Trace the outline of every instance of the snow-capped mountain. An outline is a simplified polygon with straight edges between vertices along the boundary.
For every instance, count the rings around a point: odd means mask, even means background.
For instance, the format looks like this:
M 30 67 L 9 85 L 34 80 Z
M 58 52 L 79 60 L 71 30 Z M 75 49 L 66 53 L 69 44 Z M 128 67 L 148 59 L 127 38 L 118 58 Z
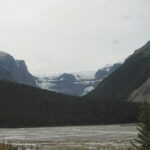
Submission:
M 7 53 L 0 51 L 0 80 L 5 80 L 19 83 L 24 84 L 30 85 L 32 86 L 36 86 L 35 77 L 30 74 L 28 70 L 24 60 L 15 60 L 14 57 Z
M 118 63 L 113 65 L 108 65 L 102 68 L 97 71 L 89 71 L 85 72 L 69 73 L 57 74 L 45 75 L 39 76 L 36 81 L 38 87 L 52 91 L 54 91 L 70 95 L 81 96 L 86 94 L 94 89 L 99 83 L 101 81 L 107 76 L 115 70 L 122 64 Z
M 59 74 L 41 75 L 37 77 L 35 77 L 29 72 L 24 60 L 16 60 L 14 57 L 7 53 L 0 51 L 0 80 L 3 80 L 10 81 L 33 86 L 36 86 L 40 88 L 65 94 L 77 96 L 82 96 L 95 89 L 95 88 L 99 83 L 101 81 L 120 66 L 120 64 L 108 65 L 102 68 L 97 71 L 89 71 L 83 72 L 67 73 Z
M 95 78 L 97 79 L 101 79 L 99 80 L 103 79 L 110 74 L 116 70 L 121 64 L 122 63 L 115 63 L 117 64 L 109 65 L 104 66 L 106 67 L 100 68 L 95 74 Z

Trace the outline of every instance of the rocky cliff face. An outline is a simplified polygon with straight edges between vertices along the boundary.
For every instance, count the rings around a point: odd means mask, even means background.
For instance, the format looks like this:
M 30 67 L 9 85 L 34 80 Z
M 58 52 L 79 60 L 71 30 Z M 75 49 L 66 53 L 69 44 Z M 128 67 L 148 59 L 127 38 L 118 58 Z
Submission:
M 22 60 L 15 60 L 10 54 L 3 52 L 0 51 L 0 80 L 6 80 L 19 83 L 24 84 L 30 85 L 32 86 L 36 86 L 35 77 L 30 74 L 24 61 Z

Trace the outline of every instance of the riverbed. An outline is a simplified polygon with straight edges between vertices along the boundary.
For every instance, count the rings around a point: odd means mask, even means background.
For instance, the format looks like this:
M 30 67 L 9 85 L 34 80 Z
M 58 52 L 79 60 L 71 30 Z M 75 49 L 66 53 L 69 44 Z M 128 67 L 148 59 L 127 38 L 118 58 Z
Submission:
M 133 125 L 129 124 L 127 125 L 110 125 L 88 126 L 82 126 L 60 127 L 52 127 L 34 128 L 30 128 L 8 129 L 0 129 L 0 139 L 2 143 L 2 141 L 9 142 L 15 145 L 25 145 L 28 147 L 32 146 L 34 147 L 36 146 L 42 149 L 55 149 L 59 147 L 64 147 L 62 148 L 66 149 L 69 147 L 81 147 L 84 149 L 97 149 L 100 147 L 105 147 L 109 145 L 109 147 L 116 147 L 116 149 L 120 147 L 126 147 L 131 143 L 129 142 L 137 137 L 137 130 L 136 125 Z

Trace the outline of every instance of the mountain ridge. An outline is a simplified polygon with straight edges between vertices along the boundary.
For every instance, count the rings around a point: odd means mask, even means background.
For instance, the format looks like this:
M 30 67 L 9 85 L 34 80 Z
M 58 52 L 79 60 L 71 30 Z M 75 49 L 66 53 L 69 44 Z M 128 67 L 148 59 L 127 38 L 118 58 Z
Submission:
M 100 69 L 97 70 L 99 71 L 88 72 L 84 72 L 64 73 L 53 76 L 46 76 L 38 77 L 36 81 L 37 81 L 38 88 L 39 87 L 45 89 L 62 93 L 70 95 L 78 96 L 82 96 L 86 94 L 95 88 L 98 84 L 100 82 L 107 76 L 115 70 L 122 64 L 118 63 L 115 63 L 117 64 L 109 65 L 109 66 L 107 65 L 104 67 Z
M 119 65 L 120 67 L 120 63 L 118 63 L 111 65 L 107 65 L 99 70 L 94 72 L 95 71 L 88 72 L 90 71 L 85 72 L 71 73 L 64 73 L 53 76 L 54 77 L 48 76 L 43 76 L 37 77 L 39 76 L 34 76 L 29 72 L 26 64 L 24 60 L 17 60 L 11 55 L 5 52 L 1 51 L 0 52 L 0 79 L 3 80 L 15 82 L 22 84 L 25 84 L 39 87 L 40 88 L 65 94 L 77 96 L 82 96 L 86 94 L 95 88 L 98 84 L 100 82 L 107 76 L 115 70 Z
M 1 71 L 0 74 L 0 78 L 1 80 L 5 80 L 19 83 L 24 84 L 35 86 L 36 86 L 35 77 L 29 72 L 26 64 L 24 60 L 15 60 L 15 58 L 9 54 L 5 52 L 1 51 L 0 52 L 0 67 Z
M 125 62 L 115 71 L 107 77 L 99 84 L 97 88 L 87 95 L 87 96 L 92 97 L 96 97 L 101 99 L 110 100 L 128 100 L 133 91 L 137 89 L 145 83 L 150 76 L 150 42 L 147 42 L 146 44 L 137 50 L 125 60 Z

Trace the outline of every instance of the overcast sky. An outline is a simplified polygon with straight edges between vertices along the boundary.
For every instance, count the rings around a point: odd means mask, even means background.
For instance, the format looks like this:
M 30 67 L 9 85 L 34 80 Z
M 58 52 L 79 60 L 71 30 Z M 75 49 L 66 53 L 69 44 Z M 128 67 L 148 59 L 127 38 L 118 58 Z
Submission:
M 104 65 L 116 62 L 121 61 L 129 55 L 133 53 L 133 51 L 146 43 L 150 38 L 150 0 L 0 0 L 0 50 L 10 53 L 16 58 L 25 60 L 30 71 L 34 74 L 40 73 L 39 74 L 55 72 L 66 72 L 92 70 L 97 69 Z

